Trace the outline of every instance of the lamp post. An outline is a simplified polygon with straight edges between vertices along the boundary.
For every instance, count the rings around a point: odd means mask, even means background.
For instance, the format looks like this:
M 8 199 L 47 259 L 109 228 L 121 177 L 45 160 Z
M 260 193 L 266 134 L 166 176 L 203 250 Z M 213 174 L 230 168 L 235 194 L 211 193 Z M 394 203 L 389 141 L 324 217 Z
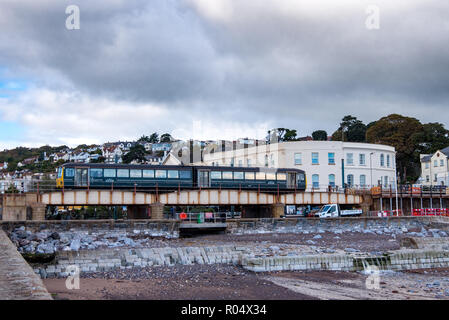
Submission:
M 370 155 L 370 177 L 371 189 L 373 186 L 373 182 L 372 167 L 372 156 L 374 153 L 375 152 L 371 152 Z
M 395 188 L 396 204 L 396 210 L 398 210 L 398 183 L 397 179 L 398 181 L 398 176 L 396 162 L 396 154 L 395 152 L 394 163 L 395 179 Z

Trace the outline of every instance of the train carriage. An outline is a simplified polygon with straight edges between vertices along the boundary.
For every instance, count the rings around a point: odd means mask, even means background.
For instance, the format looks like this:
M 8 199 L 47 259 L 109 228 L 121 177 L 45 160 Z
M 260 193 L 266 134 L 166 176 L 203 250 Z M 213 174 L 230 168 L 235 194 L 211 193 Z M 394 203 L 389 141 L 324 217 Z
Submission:
M 87 164 L 67 163 L 58 168 L 57 187 L 62 188 L 92 188 L 96 189 L 115 188 L 122 188 L 151 189 L 158 188 L 167 190 L 201 188 L 244 189 L 256 189 L 265 191 L 290 190 L 304 191 L 306 187 L 306 177 L 304 171 L 296 169 L 282 169 L 206 166 L 178 166 L 144 165 L 108 164 Z

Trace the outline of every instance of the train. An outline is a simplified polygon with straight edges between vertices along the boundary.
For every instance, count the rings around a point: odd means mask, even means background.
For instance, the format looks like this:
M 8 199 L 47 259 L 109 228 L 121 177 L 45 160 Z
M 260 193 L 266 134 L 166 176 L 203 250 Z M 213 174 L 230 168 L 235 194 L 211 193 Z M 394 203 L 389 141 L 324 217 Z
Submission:
M 283 168 L 234 167 L 212 166 L 193 166 L 152 165 L 114 164 L 93 164 L 66 163 L 57 168 L 56 188 L 73 189 L 87 188 L 98 189 L 114 188 L 119 189 L 153 189 L 157 188 L 163 190 L 196 189 L 200 188 L 227 189 L 249 189 L 265 191 L 304 191 L 306 187 L 306 175 L 304 170 Z

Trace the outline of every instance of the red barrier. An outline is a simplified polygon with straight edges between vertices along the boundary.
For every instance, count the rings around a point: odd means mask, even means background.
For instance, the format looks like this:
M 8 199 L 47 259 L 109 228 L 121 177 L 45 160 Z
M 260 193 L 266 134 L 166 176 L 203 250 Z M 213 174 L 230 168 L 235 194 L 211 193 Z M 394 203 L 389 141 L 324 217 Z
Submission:
M 447 208 L 436 208 L 432 209 L 426 208 L 424 209 L 414 209 L 412 213 L 413 216 L 449 216 L 449 209 Z

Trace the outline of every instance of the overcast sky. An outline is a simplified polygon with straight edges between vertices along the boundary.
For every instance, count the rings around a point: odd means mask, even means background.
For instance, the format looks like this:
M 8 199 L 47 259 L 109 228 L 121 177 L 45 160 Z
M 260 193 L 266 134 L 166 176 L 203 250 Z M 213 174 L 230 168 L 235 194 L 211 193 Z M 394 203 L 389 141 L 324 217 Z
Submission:
M 262 138 L 268 129 L 275 127 L 296 128 L 301 136 L 318 129 L 326 129 L 330 135 L 344 115 L 351 114 L 368 123 L 393 112 L 415 117 L 424 122 L 441 122 L 449 126 L 448 106 L 449 96 L 449 2 L 445 0 L 387 0 L 383 1 L 343 0 L 105 0 L 75 1 L 53 0 L 0 0 L 0 149 L 23 145 L 28 146 L 91 143 L 135 139 L 145 134 L 169 132 L 180 139 L 229 139 L 248 136 Z M 66 29 L 66 7 L 73 4 L 80 8 L 80 30 Z M 368 4 L 380 8 L 380 29 L 369 30 L 366 26 Z

